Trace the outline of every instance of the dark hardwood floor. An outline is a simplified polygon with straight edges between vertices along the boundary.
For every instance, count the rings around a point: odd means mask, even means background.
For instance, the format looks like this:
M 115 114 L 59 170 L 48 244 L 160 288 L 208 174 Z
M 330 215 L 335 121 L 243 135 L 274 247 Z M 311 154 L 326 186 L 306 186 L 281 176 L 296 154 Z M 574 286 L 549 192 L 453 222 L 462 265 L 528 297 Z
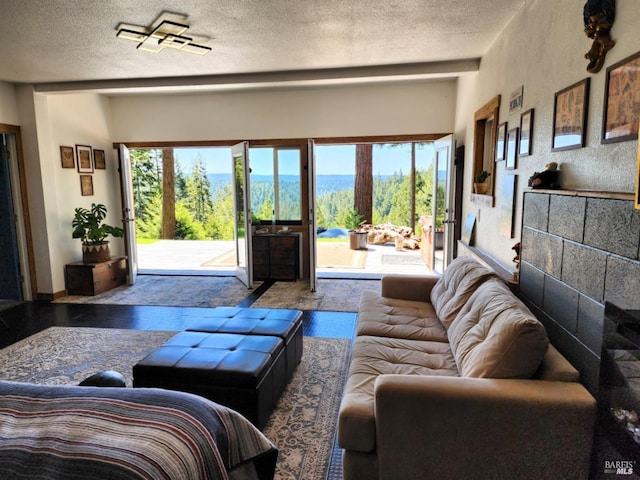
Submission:
M 85 327 L 117 328 L 128 329 L 181 331 L 188 327 L 190 322 L 206 312 L 207 308 L 114 305 L 96 304 L 71 304 L 40 302 L 25 302 L 0 311 L 0 349 L 52 326 Z M 356 313 L 317 311 L 303 311 L 303 335 L 309 336 L 353 339 L 356 319 Z M 237 306 L 249 307 L 263 292 L 254 292 Z

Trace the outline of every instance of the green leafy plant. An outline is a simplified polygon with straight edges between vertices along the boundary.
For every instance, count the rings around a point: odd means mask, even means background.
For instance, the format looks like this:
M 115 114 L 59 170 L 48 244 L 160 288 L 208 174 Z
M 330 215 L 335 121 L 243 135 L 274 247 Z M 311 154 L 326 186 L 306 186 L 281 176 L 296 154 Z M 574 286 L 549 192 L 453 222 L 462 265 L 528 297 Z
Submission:
M 75 214 L 72 223 L 73 230 L 72 234 L 72 238 L 80 238 L 83 244 L 94 244 L 103 242 L 108 235 L 115 237 L 123 237 L 125 231 L 121 228 L 108 225 L 102 222 L 107 215 L 107 208 L 102 204 L 98 204 L 92 203 L 90 210 L 82 207 L 75 208 Z
M 491 174 L 491 173 L 485 170 L 484 170 L 475 176 L 475 182 L 478 183 L 484 183 L 488 178 Z
M 366 221 L 363 216 L 359 214 L 357 209 L 352 209 L 347 211 L 344 218 L 345 227 L 349 230 L 356 230 L 360 228 Z

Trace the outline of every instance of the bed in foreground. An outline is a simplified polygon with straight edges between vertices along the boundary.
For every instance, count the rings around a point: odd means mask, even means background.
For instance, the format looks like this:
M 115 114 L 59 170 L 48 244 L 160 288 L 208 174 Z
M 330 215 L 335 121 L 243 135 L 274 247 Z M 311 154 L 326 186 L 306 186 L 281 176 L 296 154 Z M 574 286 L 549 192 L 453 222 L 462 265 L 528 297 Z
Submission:
M 108 478 L 114 480 L 145 479 L 196 480 L 271 480 L 274 475 L 278 449 L 246 419 L 234 411 L 196 395 L 159 389 L 143 389 L 36 385 L 32 384 L 0 381 L 0 478 L 27 479 L 83 479 Z

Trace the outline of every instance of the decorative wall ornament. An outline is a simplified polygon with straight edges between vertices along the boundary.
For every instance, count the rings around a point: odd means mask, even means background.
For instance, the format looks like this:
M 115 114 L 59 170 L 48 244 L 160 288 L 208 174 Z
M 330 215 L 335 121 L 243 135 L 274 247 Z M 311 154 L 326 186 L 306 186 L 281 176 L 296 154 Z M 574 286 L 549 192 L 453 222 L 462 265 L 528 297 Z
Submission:
M 596 73 L 600 71 L 604 63 L 607 52 L 615 45 L 615 41 L 610 38 L 610 29 L 612 28 L 615 18 L 615 0 L 588 0 L 584 6 L 583 12 L 585 31 L 586 36 L 593 39 L 593 43 L 591 49 L 585 54 L 585 58 L 589 60 L 587 71 L 591 73 Z

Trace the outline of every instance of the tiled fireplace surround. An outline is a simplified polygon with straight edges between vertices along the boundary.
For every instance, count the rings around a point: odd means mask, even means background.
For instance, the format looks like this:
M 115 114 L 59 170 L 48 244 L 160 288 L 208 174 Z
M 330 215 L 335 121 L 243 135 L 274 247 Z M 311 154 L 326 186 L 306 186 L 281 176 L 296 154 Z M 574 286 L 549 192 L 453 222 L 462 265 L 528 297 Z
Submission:
M 524 201 L 520 274 L 520 294 L 545 325 L 552 342 L 580 371 L 583 382 L 593 394 L 597 395 L 604 315 L 604 302 L 608 301 L 624 309 L 640 309 L 640 211 L 635 210 L 631 195 L 601 194 L 590 192 L 560 191 L 526 191 Z

